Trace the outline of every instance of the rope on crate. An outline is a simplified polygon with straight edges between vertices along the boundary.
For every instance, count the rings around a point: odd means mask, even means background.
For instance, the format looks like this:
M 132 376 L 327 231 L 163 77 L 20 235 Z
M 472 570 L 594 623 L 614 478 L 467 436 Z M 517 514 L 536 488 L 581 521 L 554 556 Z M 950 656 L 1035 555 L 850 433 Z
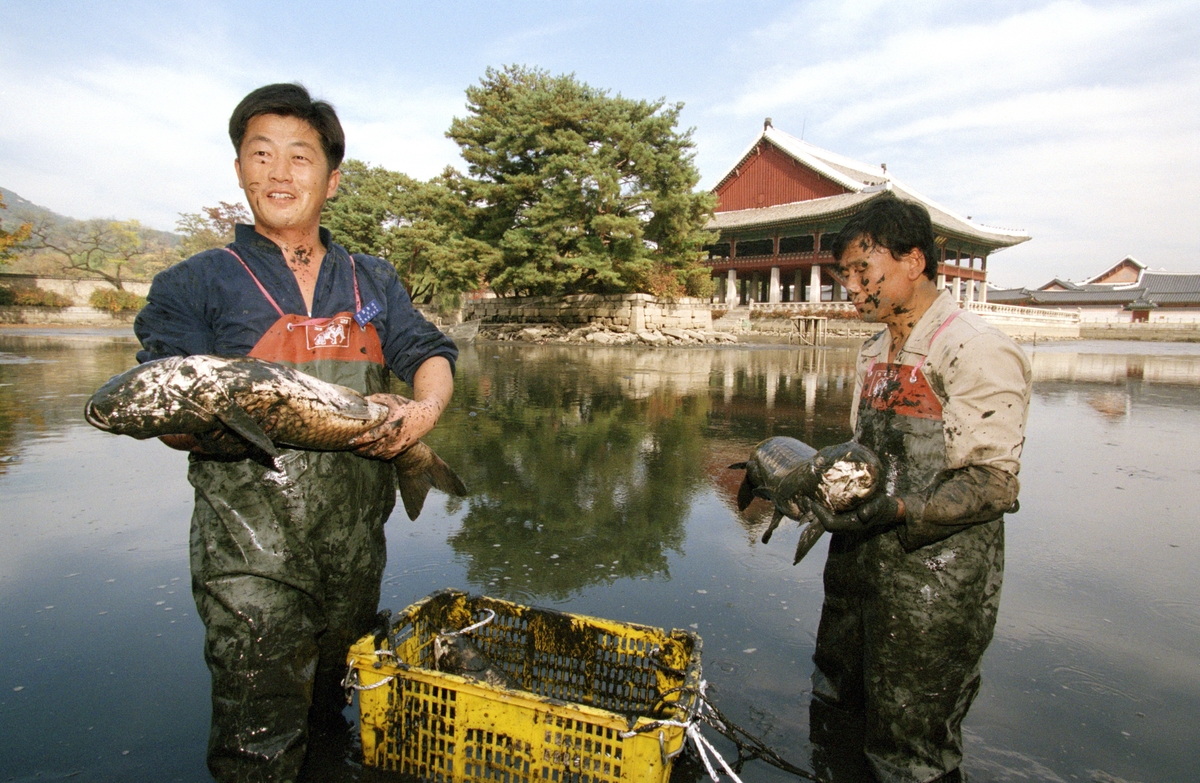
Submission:
M 485 626 L 490 623 L 496 618 L 497 614 L 493 609 L 485 608 L 479 610 L 488 614 L 483 620 L 456 631 L 442 632 L 439 635 L 447 637 L 453 637 L 469 633 Z
M 352 662 L 342 683 L 346 691 L 347 703 L 350 703 L 353 691 L 361 691 L 372 690 L 383 686 L 391 682 L 395 679 L 394 675 L 387 676 L 377 683 L 366 686 L 360 685 L 358 673 Z M 493 610 L 486 608 L 480 610 L 488 614 L 483 620 L 456 631 L 441 632 L 431 636 L 429 640 L 418 647 L 418 651 L 431 644 L 437 636 L 453 637 L 469 633 L 485 626 L 495 620 L 497 613 Z M 374 654 L 378 657 L 389 656 L 393 658 L 397 657 L 393 650 L 381 649 L 376 649 Z
M 786 772 L 817 783 L 826 783 L 814 774 L 789 762 L 771 748 L 761 739 L 731 721 L 702 695 L 708 714 L 701 717 L 703 721 L 727 739 L 735 744 L 738 750 L 738 758 L 734 766 L 740 771 L 745 762 L 757 759 Z
M 816 783 L 826 783 L 821 778 L 789 762 L 768 746 L 765 742 L 728 719 L 707 697 L 707 681 L 701 680 L 698 688 L 682 686 L 663 693 L 659 699 L 659 703 L 670 694 L 690 691 L 696 694 L 696 706 L 686 721 L 664 720 L 655 721 L 621 734 L 626 738 L 642 733 L 657 731 L 664 763 L 682 752 L 685 743 L 673 755 L 665 752 L 665 738 L 661 729 L 665 727 L 684 727 L 686 738 L 690 739 L 711 780 L 716 783 L 721 779 L 709 757 L 710 753 L 734 782 L 743 783 L 738 775 L 747 761 L 761 760 L 781 770 Z M 700 724 L 707 725 L 734 744 L 738 752 L 736 762 L 731 767 L 713 745 L 700 731 Z

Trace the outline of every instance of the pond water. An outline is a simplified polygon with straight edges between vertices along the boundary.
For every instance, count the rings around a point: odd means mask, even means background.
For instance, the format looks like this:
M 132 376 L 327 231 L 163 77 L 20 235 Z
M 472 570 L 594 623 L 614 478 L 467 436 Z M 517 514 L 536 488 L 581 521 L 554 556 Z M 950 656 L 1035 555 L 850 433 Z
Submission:
M 390 521 L 383 606 L 396 609 L 447 586 L 575 612 L 700 633 L 712 700 L 733 720 L 759 734 L 800 766 L 810 766 L 807 704 L 826 540 L 793 568 L 797 527 L 785 525 L 766 546 L 758 541 L 770 513 L 761 501 L 739 516 L 734 498 L 741 473 L 726 469 L 769 435 L 791 435 L 819 447 L 847 439 L 854 350 L 769 347 L 661 350 L 479 344 L 463 349 L 453 403 L 428 441 L 464 478 L 473 494 L 460 502 L 435 494 L 416 523 L 397 512 Z M 996 637 L 983 662 L 983 688 L 965 724 L 969 771 L 974 781 L 1194 781 L 1200 707 L 1200 590 L 1196 487 L 1200 477 L 1200 346 L 1063 342 L 1030 349 L 1036 380 L 1022 474 L 1021 510 L 1007 525 L 1007 570 Z M 99 433 L 81 419 L 83 402 L 106 378 L 131 366 L 136 345 L 128 333 L 0 330 L 0 780 L 204 781 L 209 679 L 201 656 L 202 630 L 190 594 L 186 544 L 191 501 L 184 455 L 159 445 Z M 312 779 L 375 780 L 333 748 Z M 794 779 L 756 761 L 744 769 L 747 782 Z

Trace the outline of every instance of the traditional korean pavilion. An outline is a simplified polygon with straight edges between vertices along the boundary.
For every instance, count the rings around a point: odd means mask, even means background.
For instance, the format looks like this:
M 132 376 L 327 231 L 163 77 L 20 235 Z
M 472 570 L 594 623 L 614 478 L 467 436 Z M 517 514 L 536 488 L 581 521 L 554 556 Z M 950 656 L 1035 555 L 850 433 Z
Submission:
M 1021 231 L 988 227 L 961 216 L 916 192 L 889 175 L 885 164 L 877 166 L 861 163 L 814 146 L 773 127 L 768 119 L 761 134 L 713 188 L 719 202 L 708 229 L 720 231 L 719 241 L 709 248 L 708 266 L 726 283 L 718 286 L 717 299 L 728 304 L 839 301 L 846 295 L 827 269 L 835 262 L 828 246 L 847 219 L 875 199 L 893 197 L 920 203 L 929 210 L 942 255 L 937 282 L 961 301 L 986 301 L 987 261 L 992 252 L 1029 240 L 1029 235 Z

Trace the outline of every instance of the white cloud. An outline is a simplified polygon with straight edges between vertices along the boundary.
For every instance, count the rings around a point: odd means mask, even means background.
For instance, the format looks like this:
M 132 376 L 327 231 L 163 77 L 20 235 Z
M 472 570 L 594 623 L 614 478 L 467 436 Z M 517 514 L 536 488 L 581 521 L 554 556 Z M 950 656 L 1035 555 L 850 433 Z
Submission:
M 0 158 L 6 186 L 33 201 L 74 217 L 135 217 L 158 228 L 172 228 L 177 211 L 193 211 L 219 199 L 236 200 L 237 192 L 232 173 L 232 152 L 220 120 L 239 97 L 228 84 L 198 69 L 190 71 L 109 61 L 72 71 L 42 75 L 0 70 L 0 79 L 8 83 L 4 100 L 15 109 L 0 115 Z
M 462 92 L 429 87 L 413 90 L 402 87 L 359 83 L 338 83 L 330 91 L 347 135 L 347 156 L 360 159 L 423 179 L 437 175 L 447 164 L 463 168 L 456 144 L 443 136 L 454 116 L 465 114 L 465 99 Z
M 233 153 L 226 130 L 228 114 L 249 88 L 275 79 L 292 81 L 296 76 L 266 75 L 254 68 L 222 69 L 203 67 L 197 58 L 210 59 L 214 53 L 197 51 L 180 62 L 147 66 L 110 59 L 59 72 L 31 73 L 0 63 L 0 83 L 7 83 L 2 99 L 17 110 L 0 113 L 0 164 L 4 185 L 34 202 L 75 217 L 135 217 L 156 228 L 172 229 L 178 213 L 196 211 L 203 205 L 242 199 L 233 172 Z M 356 80 L 321 89 L 316 79 L 302 79 L 317 96 L 326 96 L 337 105 L 348 134 L 348 154 L 425 178 L 457 160 L 457 147 L 442 136 L 456 110 L 461 112 L 462 98 L 429 88 L 417 91 Z
M 1200 30 L 1196 3 L 1095 4 L 1058 2 L 1005 14 L 981 6 L 965 21 L 940 3 L 898 6 L 847 4 L 803 6 L 790 18 L 755 34 L 751 40 L 768 55 L 765 67 L 746 75 L 744 92 L 708 110 L 711 119 L 774 116 L 776 126 L 797 134 L 804 125 L 808 141 L 868 162 L 887 161 L 894 174 L 945 205 L 994 225 L 1024 227 L 1035 240 L 1001 254 L 991 267 L 993 278 L 1012 283 L 1040 283 L 1052 276 L 1084 277 L 1132 252 L 1152 265 L 1200 271 L 1200 243 L 1180 231 L 1200 208 L 1200 188 L 1189 184 L 1200 179 L 1200 62 L 1186 32 Z
M 339 18 L 339 41 L 357 29 L 359 47 L 316 46 L 303 58 L 279 57 L 306 28 L 292 15 L 247 47 L 242 9 L 211 1 L 202 6 L 86 15 L 48 27 L 50 17 L 31 6 L 22 25 L 0 29 L 0 185 L 73 217 L 135 217 L 155 227 L 171 228 L 178 212 L 239 197 L 224 125 L 230 109 L 246 91 L 265 82 L 299 80 L 336 105 L 348 132 L 348 155 L 425 179 L 448 165 L 463 166 L 456 146 L 443 135 L 453 117 L 465 113 L 463 90 L 489 65 L 517 62 L 580 73 L 596 86 L 631 95 L 672 83 L 669 101 L 687 97 L 686 123 L 696 125 L 697 163 L 710 187 L 772 115 L 776 126 L 842 154 L 872 163 L 884 162 L 902 180 L 946 205 L 990 224 L 1027 229 L 1035 240 L 997 256 L 992 275 L 1034 284 L 1052 275 L 1083 277 L 1131 252 L 1150 265 L 1200 270 L 1200 242 L 1188 230 L 1200 203 L 1200 90 L 1200 4 L 1195 0 L 1141 3 L 1016 0 L 1016 4 L 960 3 L 949 0 L 802 2 L 779 10 L 778 0 L 758 2 L 754 19 L 777 17 L 756 31 L 728 23 L 737 16 L 715 2 L 689 5 L 691 28 L 670 25 L 678 10 L 647 9 L 638 30 L 630 30 L 630 8 L 573 8 L 512 18 L 478 5 L 423 13 L 362 7 Z

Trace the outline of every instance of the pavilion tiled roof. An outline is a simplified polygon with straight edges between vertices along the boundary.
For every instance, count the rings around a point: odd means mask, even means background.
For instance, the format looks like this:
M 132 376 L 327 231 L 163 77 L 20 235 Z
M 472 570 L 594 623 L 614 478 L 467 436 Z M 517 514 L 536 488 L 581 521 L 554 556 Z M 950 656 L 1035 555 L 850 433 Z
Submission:
M 1091 284 L 1102 279 L 1118 270 L 1122 266 L 1128 264 L 1133 266 L 1138 270 L 1139 275 L 1146 269 L 1146 265 L 1131 256 L 1127 256 L 1103 272 L 1085 281 L 1085 284 Z
M 719 181 L 714 191 L 735 174 L 746 159 L 764 139 L 794 159 L 847 189 L 851 193 L 768 207 L 716 213 L 707 227 L 715 230 L 754 226 L 769 226 L 790 221 L 814 218 L 835 219 L 850 214 L 863 204 L 888 192 L 904 200 L 917 202 L 925 206 L 937 231 L 985 243 L 997 248 L 1013 246 L 1031 238 L 1025 231 L 987 226 L 960 215 L 912 189 L 893 177 L 882 167 L 862 163 L 815 146 L 768 125 Z
M 764 227 L 812 218 L 836 218 L 852 214 L 859 206 L 882 195 L 882 190 L 870 193 L 856 192 L 773 206 L 716 213 L 706 227 L 711 230 L 722 230 L 749 226 Z
M 1127 305 L 1135 302 L 1153 305 L 1200 306 L 1200 274 L 1153 272 L 1143 271 L 1138 283 L 1119 285 L 1091 284 L 1076 285 L 1070 290 L 1061 291 L 1031 290 L 1026 288 L 989 290 L 987 301 L 998 304 L 1022 304 L 1056 306 Z
M 1153 295 L 1172 294 L 1187 294 L 1200 296 L 1200 274 L 1152 272 L 1143 272 L 1141 286 L 1145 288 L 1147 292 Z

